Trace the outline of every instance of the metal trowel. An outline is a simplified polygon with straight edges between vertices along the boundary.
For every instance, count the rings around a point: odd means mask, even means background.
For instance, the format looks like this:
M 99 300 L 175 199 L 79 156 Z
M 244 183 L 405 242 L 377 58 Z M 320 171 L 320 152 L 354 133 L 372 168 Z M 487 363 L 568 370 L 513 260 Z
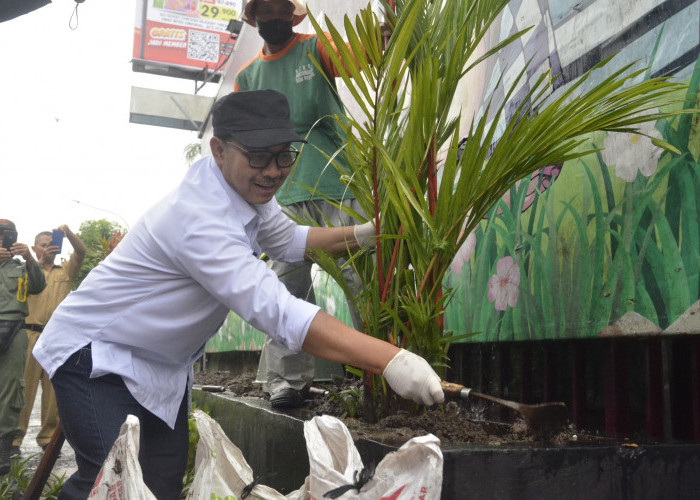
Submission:
M 568 420 L 568 414 L 566 406 L 563 402 L 552 402 L 537 404 L 528 404 L 520 403 L 477 392 L 471 389 L 459 384 L 442 381 L 441 383 L 442 389 L 446 397 L 460 398 L 466 400 L 470 397 L 475 397 L 487 400 L 510 408 L 520 413 L 528 427 L 537 435 L 550 435 L 559 431 L 564 428 Z

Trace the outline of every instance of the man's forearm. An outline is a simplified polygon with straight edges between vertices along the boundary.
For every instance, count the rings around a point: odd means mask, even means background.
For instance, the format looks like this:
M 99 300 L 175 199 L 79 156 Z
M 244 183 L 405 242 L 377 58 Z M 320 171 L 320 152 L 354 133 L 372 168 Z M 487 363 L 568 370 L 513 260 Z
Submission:
M 25 267 L 27 271 L 28 281 L 27 291 L 31 294 L 38 294 L 45 288 L 46 284 L 44 273 L 40 265 L 33 259 L 26 259 Z
M 444 396 L 440 383 L 440 378 L 426 360 L 417 355 L 386 342 L 361 333 L 349 327 L 335 318 L 319 310 L 312 321 L 303 345 L 303 351 L 333 361 L 351 365 L 358 368 L 382 375 L 389 385 L 398 395 L 426 405 L 430 405 L 444 402 Z
M 357 331 L 335 318 L 320 310 L 312 321 L 303 346 L 303 350 L 315 356 L 367 370 L 380 375 L 386 366 L 400 349 L 388 343 Z
M 314 250 L 322 250 L 330 253 L 334 255 L 341 255 L 360 249 L 359 245 L 355 237 L 353 226 L 346 226 L 342 227 L 335 227 L 329 228 L 313 227 L 309 229 L 306 242 L 307 255 Z
M 85 255 L 87 250 L 84 244 L 77 235 L 74 234 L 67 226 L 63 226 L 63 230 L 66 236 L 74 250 L 75 253 L 81 257 Z

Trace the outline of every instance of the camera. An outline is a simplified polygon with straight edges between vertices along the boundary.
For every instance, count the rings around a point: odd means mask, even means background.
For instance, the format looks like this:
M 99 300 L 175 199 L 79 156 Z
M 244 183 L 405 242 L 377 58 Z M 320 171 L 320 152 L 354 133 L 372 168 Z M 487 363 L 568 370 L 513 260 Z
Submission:
M 2 231 L 3 241 L 2 245 L 6 250 L 10 251 L 13 244 L 17 242 L 17 231 L 10 229 L 6 229 Z

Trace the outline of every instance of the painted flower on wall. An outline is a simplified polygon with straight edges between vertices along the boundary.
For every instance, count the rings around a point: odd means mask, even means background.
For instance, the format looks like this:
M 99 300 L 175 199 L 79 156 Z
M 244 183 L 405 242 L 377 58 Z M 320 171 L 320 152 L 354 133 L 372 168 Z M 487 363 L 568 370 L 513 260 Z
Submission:
M 601 154 L 607 166 L 615 166 L 616 176 L 629 183 L 634 181 L 639 173 L 646 177 L 653 175 L 658 168 L 658 160 L 663 150 L 653 144 L 649 137 L 661 139 L 661 135 L 654 127 L 654 122 L 645 122 L 637 125 L 637 126 L 644 135 L 633 133 L 609 133 L 604 141 L 604 149 Z
M 516 306 L 519 292 L 520 276 L 520 270 L 518 264 L 514 262 L 512 256 L 508 256 L 501 259 L 497 262 L 496 274 L 492 275 L 488 284 L 488 300 L 495 303 L 495 309 L 499 311 L 505 311 L 507 305 L 512 308 Z
M 450 266 L 451 269 L 455 274 L 460 275 L 463 267 L 465 263 L 468 263 L 476 247 L 476 237 L 474 233 L 470 233 L 462 245 L 457 252 Z

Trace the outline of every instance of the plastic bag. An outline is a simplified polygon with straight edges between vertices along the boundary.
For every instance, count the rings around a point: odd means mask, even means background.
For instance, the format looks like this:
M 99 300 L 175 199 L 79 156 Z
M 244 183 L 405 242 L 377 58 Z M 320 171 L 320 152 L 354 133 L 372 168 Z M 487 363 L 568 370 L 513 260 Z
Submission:
M 443 460 L 439 439 L 431 434 L 411 439 L 397 450 L 386 455 L 374 470 L 365 467 L 346 426 L 339 419 L 324 414 L 304 423 L 304 430 L 310 463 L 310 474 L 308 480 L 310 499 L 315 500 L 329 498 L 378 500 L 383 499 L 401 500 L 406 499 L 436 500 L 440 498 L 442 484 Z
M 129 414 L 121 427 L 119 435 L 103 464 L 88 498 L 96 500 L 157 500 L 143 481 L 142 471 L 138 459 L 140 443 L 140 423 L 138 417 Z
M 195 410 L 193 414 L 199 435 L 199 441 L 196 452 L 195 461 L 195 476 L 186 500 L 210 500 L 214 498 L 231 498 L 240 499 L 247 485 L 251 484 L 254 479 L 253 471 L 245 459 L 240 449 L 230 441 L 218 423 L 201 410 Z M 300 489 L 290 493 L 286 496 L 267 486 L 259 484 L 253 486 L 246 498 L 248 500 L 305 500 L 309 499 L 306 482 Z

